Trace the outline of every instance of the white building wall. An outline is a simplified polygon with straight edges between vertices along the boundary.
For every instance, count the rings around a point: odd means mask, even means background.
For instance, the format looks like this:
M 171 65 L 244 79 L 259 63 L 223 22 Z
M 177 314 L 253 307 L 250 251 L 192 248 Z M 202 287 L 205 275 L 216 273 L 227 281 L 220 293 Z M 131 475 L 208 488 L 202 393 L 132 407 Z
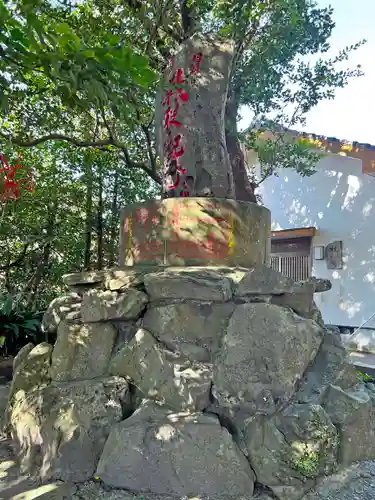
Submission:
M 316 303 L 321 310 L 326 323 L 338 325 L 358 327 L 375 313 L 375 178 L 362 173 L 361 161 L 343 156 L 329 154 L 320 161 L 317 168 L 317 173 L 310 177 L 303 178 L 291 170 L 285 169 L 280 172 L 280 177 L 269 178 L 260 186 L 259 191 L 262 196 L 264 205 L 270 209 L 272 214 L 272 229 L 276 230 L 315 226 L 318 232 L 313 240 L 313 245 L 325 245 L 336 240 L 343 240 L 344 266 L 343 270 L 327 270 L 326 261 L 313 261 L 313 276 L 330 279 L 332 283 L 332 291 L 316 294 Z M 365 327 L 375 327 L 375 317 Z

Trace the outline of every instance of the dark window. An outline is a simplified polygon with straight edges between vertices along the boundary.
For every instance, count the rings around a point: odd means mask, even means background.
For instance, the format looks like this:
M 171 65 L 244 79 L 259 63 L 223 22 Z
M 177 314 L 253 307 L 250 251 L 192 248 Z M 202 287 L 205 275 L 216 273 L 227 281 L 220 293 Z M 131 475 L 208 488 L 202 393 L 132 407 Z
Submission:
M 275 254 L 294 253 L 302 255 L 310 255 L 311 243 L 311 238 L 307 237 L 301 237 L 303 238 L 283 239 L 271 239 L 271 254 Z
M 305 280 L 311 277 L 311 238 L 307 237 L 302 238 L 284 239 L 275 239 L 271 240 L 271 267 L 285 276 L 290 278 L 296 281 Z

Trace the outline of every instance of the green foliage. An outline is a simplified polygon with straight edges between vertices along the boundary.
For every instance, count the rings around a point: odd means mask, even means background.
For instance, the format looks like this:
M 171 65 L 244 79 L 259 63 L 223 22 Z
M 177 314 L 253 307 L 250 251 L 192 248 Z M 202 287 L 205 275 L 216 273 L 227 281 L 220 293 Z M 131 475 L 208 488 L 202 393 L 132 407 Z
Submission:
M 369 375 L 360 371 L 361 370 L 357 370 L 357 374 L 365 383 L 374 382 L 374 378 Z
M 77 3 L 74 7 L 54 2 L 41 1 L 15 2 L 0 0 L 0 38 L 1 72 L 10 75 L 1 79 L 1 102 L 3 110 L 8 110 L 8 97 L 15 91 L 22 96 L 47 94 L 50 99 L 56 99 L 56 103 L 73 109 L 88 110 L 106 105 L 114 106 L 124 100 L 124 89 L 141 87 L 146 88 L 158 77 L 150 67 L 148 59 L 133 47 L 128 40 L 110 29 L 115 27 L 115 22 L 98 22 L 95 6 L 90 3 Z M 97 26 L 93 32 L 91 28 L 95 19 Z
M 267 127 L 267 131 L 273 133 L 273 138 L 264 138 L 264 130 L 252 130 L 246 131 L 240 134 L 246 147 L 256 152 L 259 163 L 261 174 L 261 178 L 257 181 L 257 185 L 261 184 L 264 180 L 273 175 L 278 176 L 281 169 L 294 169 L 297 173 L 303 177 L 313 175 L 316 171 L 317 162 L 325 156 L 322 152 L 316 152 L 314 145 L 304 140 L 289 136 L 282 131 L 276 131 L 271 124 Z
M 316 478 L 324 472 L 327 465 L 331 459 L 329 456 L 333 450 L 337 447 L 338 441 L 338 437 L 336 433 L 332 433 L 332 427 L 325 422 L 323 422 L 318 412 L 313 410 L 313 413 L 309 428 L 311 435 L 309 441 L 296 441 L 292 443 L 292 449 L 289 459 L 291 467 L 307 478 L 312 479 Z
M 308 478 L 314 478 L 318 475 L 321 464 L 322 458 L 321 454 L 318 452 L 310 450 L 307 444 L 305 444 L 303 449 L 303 453 L 293 462 L 293 467 L 304 476 Z
M 0 352 L 9 355 L 14 355 L 18 352 L 20 348 L 30 342 L 39 343 L 44 340 L 43 335 L 41 330 L 42 312 L 26 312 L 15 309 L 12 294 L 3 299 L 0 309 Z
M 89 255 L 89 268 L 97 268 L 101 258 L 103 267 L 117 265 L 119 229 L 119 209 L 127 204 L 156 197 L 155 185 L 142 172 L 123 169 L 116 152 L 91 151 L 79 150 L 67 144 L 56 143 L 47 147 L 42 145 L 32 149 L 23 150 L 23 164 L 34 172 L 35 190 L 31 192 L 23 192 L 19 200 L 9 200 L 0 210 L 0 294 L 12 293 L 19 307 L 28 310 L 45 309 L 50 301 L 65 290 L 62 280 L 62 274 L 83 270 L 85 266 L 85 255 Z M 12 159 L 12 151 L 6 151 L 8 157 Z M 91 209 L 88 209 L 87 201 L 91 201 Z M 98 248 L 101 235 L 102 246 Z M 98 224 L 100 214 L 102 223 Z

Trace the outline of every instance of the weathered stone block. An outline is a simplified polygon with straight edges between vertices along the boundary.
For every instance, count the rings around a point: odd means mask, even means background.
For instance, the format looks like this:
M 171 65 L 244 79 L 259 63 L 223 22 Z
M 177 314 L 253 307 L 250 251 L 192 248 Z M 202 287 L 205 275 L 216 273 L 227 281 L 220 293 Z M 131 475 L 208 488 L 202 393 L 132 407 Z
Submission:
M 75 293 L 70 293 L 70 294 L 58 297 L 52 301 L 44 314 L 42 322 L 42 331 L 55 334 L 61 321 L 68 319 L 80 319 L 81 297 Z
M 285 307 L 290 307 L 293 311 L 302 316 L 308 316 L 311 314 L 313 307 L 314 285 L 311 283 L 296 283 L 291 286 L 289 290 L 280 295 L 273 296 L 272 303 Z
M 223 275 L 212 270 L 208 270 L 191 268 L 172 268 L 164 271 L 147 274 L 144 279 L 145 288 L 151 300 L 170 299 L 180 299 L 210 301 L 217 301 L 221 302 L 230 300 L 232 296 L 232 287 L 231 280 Z
M 340 436 L 339 459 L 340 463 L 346 466 L 356 461 L 365 460 L 375 457 L 375 429 L 372 402 L 370 395 L 363 385 L 357 388 L 345 390 L 337 386 L 331 385 L 327 393 L 324 406 L 332 421 L 340 430 Z
M 172 408 L 179 410 L 191 409 L 196 410 L 202 410 L 209 405 L 209 396 L 211 384 L 212 372 L 211 367 L 201 364 L 188 361 L 180 356 L 162 348 L 152 335 L 144 329 L 140 329 L 132 340 L 119 351 L 111 362 L 109 370 L 111 374 L 127 378 L 147 397 L 166 404 Z
M 248 270 L 250 271 L 246 274 L 238 284 L 235 290 L 235 297 L 244 297 L 254 295 L 281 295 L 290 290 L 294 283 L 291 279 L 284 276 L 276 271 L 265 265 L 258 265 Z
M 164 175 L 164 191 L 168 197 L 173 196 L 179 198 L 184 195 L 189 197 L 202 196 L 215 196 L 219 198 L 234 198 L 233 183 L 229 158 L 226 146 L 224 118 L 234 45 L 230 42 L 197 33 L 181 43 L 179 52 L 173 56 L 170 66 L 166 70 L 165 79 L 169 87 L 165 92 L 158 96 L 155 115 L 157 145 Z M 185 85 L 184 91 L 170 88 L 171 83 Z
M 83 295 L 82 308 L 82 319 L 84 323 L 99 322 L 111 320 L 128 320 L 137 319 L 142 311 L 145 307 L 148 301 L 147 297 L 143 292 L 136 289 L 129 289 L 121 293 L 106 291 L 101 291 L 95 290 L 89 291 Z
M 145 203 L 130 205 L 121 211 L 120 256 L 120 266 L 140 264 L 154 265 L 217 266 L 239 266 L 250 267 L 254 265 L 268 263 L 270 214 L 267 209 L 256 204 L 216 198 L 172 198 L 163 200 L 155 200 Z
M 314 485 L 314 481 L 318 476 L 334 472 L 336 468 L 336 460 L 338 437 L 337 432 L 329 417 L 322 407 L 317 405 L 293 405 L 286 409 L 283 413 L 270 419 L 260 415 L 249 420 L 245 430 L 246 442 L 249 454 L 249 460 L 259 482 L 265 484 L 270 487 L 280 500 L 300 500 L 304 493 Z
M 111 325 L 116 329 L 117 333 L 117 339 L 114 347 L 112 353 L 113 354 L 117 353 L 120 349 L 132 339 L 136 333 L 140 325 L 142 320 L 140 318 L 137 322 L 133 321 L 121 321 L 111 322 Z
M 78 379 L 89 379 L 104 375 L 107 371 L 111 354 L 117 335 L 116 329 L 111 324 L 92 324 L 74 325 L 63 322 L 59 326 L 58 331 L 57 340 L 52 353 L 52 357 L 50 373 L 51 379 L 58 381 L 66 381 Z
M 106 485 L 142 492 L 148 492 L 161 495 L 173 495 L 177 497 L 194 496 L 200 497 L 237 499 L 244 495 L 251 496 L 255 477 L 247 461 L 238 449 L 227 430 L 221 427 L 216 417 L 200 414 L 183 414 L 173 413 L 154 404 L 145 403 L 130 418 L 114 426 L 107 441 L 99 462 L 96 473 Z
M 27 345 L 15 363 L 15 369 L 13 373 L 13 378 L 9 394 L 9 402 L 11 406 L 18 392 L 26 394 L 38 387 L 48 384 L 50 380 L 49 371 L 53 346 L 44 342 L 30 349 L 30 344 Z
M 178 351 L 192 360 L 204 362 L 211 361 L 213 353 L 217 352 L 222 338 L 228 325 L 229 319 L 235 307 L 233 303 L 216 304 L 208 303 L 189 302 L 187 303 L 179 303 L 156 307 L 149 308 L 146 313 L 143 319 L 143 327 L 164 343 L 171 350 Z
M 29 354 L 34 348 L 34 344 L 30 343 L 27 344 L 21 348 L 13 360 L 13 374 L 15 374 L 18 368 L 26 359 Z
M 88 380 L 77 382 L 56 384 L 19 396 L 12 411 L 10 420 L 13 439 L 19 450 L 19 457 L 24 470 L 38 473 L 42 479 L 57 479 L 80 482 L 91 478 L 111 427 L 122 419 L 122 406 L 127 396 L 128 386 L 124 379 L 114 377 L 102 379 Z
M 309 283 L 313 284 L 314 288 L 314 293 L 320 293 L 331 290 L 332 286 L 332 284 L 330 280 L 321 278 L 312 277 L 308 279 L 309 280 L 298 282 L 301 283 Z
M 83 271 L 85 272 L 67 274 L 63 276 L 63 281 L 66 285 L 70 287 L 84 285 L 99 285 L 103 283 L 105 276 L 105 271 Z
M 325 324 L 321 313 L 315 302 L 316 301 L 313 301 L 312 308 L 310 312 L 311 313 L 304 313 L 304 317 L 307 318 L 311 319 L 317 323 L 320 327 L 325 328 Z
M 137 269 L 128 269 L 118 269 L 110 270 L 106 273 L 104 281 L 104 285 L 106 289 L 113 291 L 123 291 L 129 288 L 136 288 L 143 285 L 143 281 L 144 275 L 150 270 L 144 269 L 145 270 Z
M 346 389 L 352 388 L 360 383 L 355 368 L 352 364 L 346 351 L 339 337 L 334 332 L 326 331 L 316 357 L 311 365 L 305 373 L 299 389 L 295 396 L 296 401 L 303 403 L 323 404 L 326 393 L 331 384 Z
M 214 361 L 213 393 L 222 406 L 243 405 L 252 405 L 259 397 L 283 401 L 291 397 L 294 391 L 296 383 L 301 379 L 307 367 L 316 354 L 322 339 L 323 332 L 315 323 L 310 320 L 303 319 L 289 310 L 270 304 L 245 304 L 237 306 L 230 320 L 227 332 L 223 339 L 221 350 Z

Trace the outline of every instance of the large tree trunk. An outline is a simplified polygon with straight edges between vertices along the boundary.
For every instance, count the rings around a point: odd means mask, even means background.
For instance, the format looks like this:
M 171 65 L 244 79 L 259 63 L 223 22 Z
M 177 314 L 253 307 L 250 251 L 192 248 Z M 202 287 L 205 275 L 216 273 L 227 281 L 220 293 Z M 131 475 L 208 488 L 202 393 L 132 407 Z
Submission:
M 118 230 L 118 201 L 119 179 L 119 170 L 120 169 L 116 168 L 114 180 L 113 193 L 112 197 L 111 210 L 111 217 L 110 240 L 110 253 L 109 260 L 108 264 L 110 267 L 114 265 L 117 256 Z
M 42 253 L 41 258 L 36 270 L 32 287 L 30 291 L 27 303 L 27 309 L 34 311 L 36 308 L 38 296 L 39 289 L 47 269 L 49 265 L 49 261 L 50 257 L 56 217 L 57 207 L 57 203 L 56 201 L 49 207 L 47 221 L 46 236 L 47 242 L 44 244 Z
M 235 196 L 236 200 L 240 201 L 244 201 L 257 203 L 257 201 L 253 188 L 246 171 L 244 155 L 241 149 L 237 133 L 237 121 L 238 103 L 232 98 L 228 98 L 225 117 L 226 121 L 226 142 L 233 173 Z
M 104 208 L 103 203 L 103 174 L 99 165 L 98 174 L 98 194 L 97 217 L 97 269 L 102 271 L 103 267 L 103 255 L 104 251 L 103 244 L 103 212 Z
M 85 237 L 84 260 L 84 270 L 90 270 L 91 266 L 91 254 L 92 232 L 93 219 L 92 215 L 93 199 L 93 177 L 92 166 L 89 155 L 85 155 L 84 161 L 84 165 L 86 182 L 87 189 L 86 194 L 86 206 Z

